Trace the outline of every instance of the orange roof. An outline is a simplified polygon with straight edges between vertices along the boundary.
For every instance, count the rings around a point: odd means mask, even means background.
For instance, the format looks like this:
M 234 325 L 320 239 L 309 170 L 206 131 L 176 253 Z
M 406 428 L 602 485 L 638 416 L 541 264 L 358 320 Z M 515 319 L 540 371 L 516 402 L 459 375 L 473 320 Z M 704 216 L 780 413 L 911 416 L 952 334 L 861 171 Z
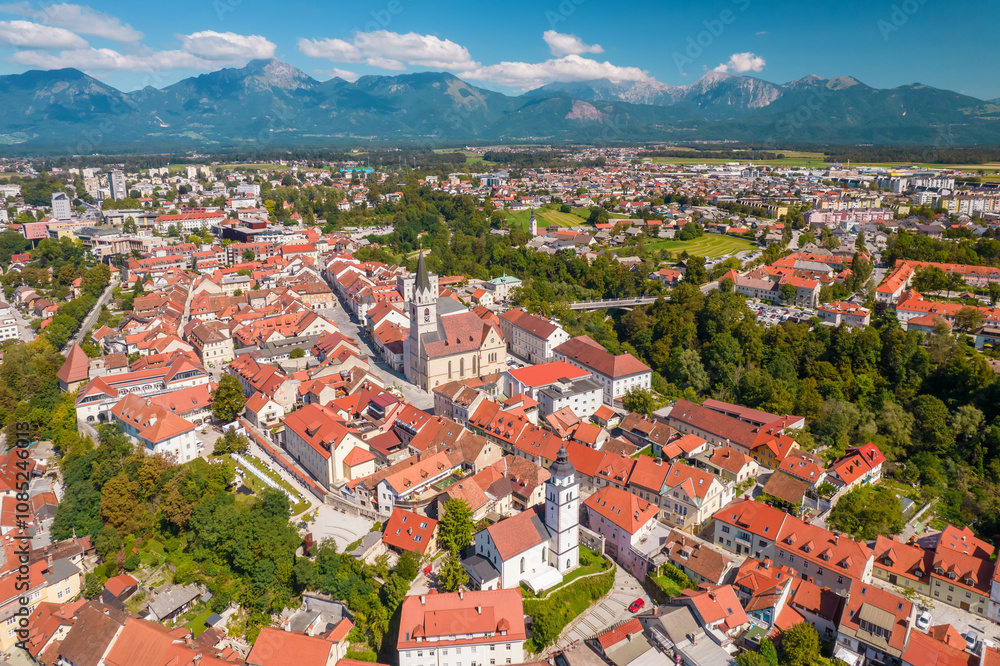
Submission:
M 437 520 L 398 508 L 395 508 L 386 523 L 383 533 L 382 540 L 385 544 L 402 550 L 413 551 L 422 553 L 426 551 L 431 541 L 438 522 Z
M 87 380 L 89 376 L 89 358 L 79 344 L 75 343 L 68 353 L 64 363 L 56 374 L 57 378 L 68 384 Z
M 247 658 L 247 663 L 257 666 L 324 666 L 328 663 L 334 643 L 320 637 L 314 637 L 298 632 L 289 632 L 266 626 L 261 631 Z
M 656 517 L 658 510 L 656 506 L 630 493 L 615 486 L 604 486 L 585 501 L 583 505 L 630 534 L 635 534 L 645 525 Z
M 426 647 L 428 639 L 438 639 L 430 644 L 445 647 L 454 644 L 487 643 L 526 640 L 526 633 L 521 589 L 516 588 L 484 591 L 467 591 L 461 593 L 430 594 L 406 597 L 402 605 L 397 650 Z M 479 635 L 475 638 L 465 638 L 467 634 Z M 416 642 L 419 637 L 424 642 Z
M 632 619 L 617 627 L 599 636 L 597 640 L 601 647 L 605 650 L 614 645 L 634 635 L 642 634 L 643 630 L 641 622 L 637 617 Z

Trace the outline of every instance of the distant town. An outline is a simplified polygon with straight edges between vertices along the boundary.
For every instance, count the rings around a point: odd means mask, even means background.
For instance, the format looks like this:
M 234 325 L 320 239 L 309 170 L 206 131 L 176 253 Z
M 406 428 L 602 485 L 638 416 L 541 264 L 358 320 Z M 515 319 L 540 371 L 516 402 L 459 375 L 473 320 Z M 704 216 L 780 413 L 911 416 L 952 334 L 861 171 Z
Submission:
M 224 163 L 207 156 L 161 167 L 74 157 L 75 166 L 38 159 L 0 159 L 0 283 L 0 421 L 8 448 L 1 461 L 0 650 L 13 664 L 330 666 L 687 665 L 999 666 L 1000 660 L 1000 245 L 1000 166 L 781 164 L 776 160 L 675 160 L 642 147 L 531 148 L 466 148 L 422 165 L 365 156 Z

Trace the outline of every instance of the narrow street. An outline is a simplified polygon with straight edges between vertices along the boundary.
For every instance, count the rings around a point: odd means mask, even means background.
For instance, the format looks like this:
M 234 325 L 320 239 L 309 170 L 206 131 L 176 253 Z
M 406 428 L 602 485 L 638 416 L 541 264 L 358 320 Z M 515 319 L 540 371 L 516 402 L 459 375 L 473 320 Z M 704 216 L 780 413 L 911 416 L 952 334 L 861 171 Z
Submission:
M 70 339 L 62 351 L 67 354 L 73 345 L 83 340 L 94 325 L 103 307 L 109 301 L 116 284 L 113 280 L 106 288 L 96 304 L 87 315 L 78 331 Z
M 372 359 L 373 372 L 385 382 L 387 389 L 394 385 L 400 389 L 406 401 L 418 408 L 433 413 L 433 395 L 409 383 L 403 375 L 392 371 L 378 356 L 371 344 L 367 334 L 338 301 L 333 308 L 316 310 L 317 313 L 327 318 L 335 324 L 343 335 L 352 338 L 358 342 L 362 352 Z

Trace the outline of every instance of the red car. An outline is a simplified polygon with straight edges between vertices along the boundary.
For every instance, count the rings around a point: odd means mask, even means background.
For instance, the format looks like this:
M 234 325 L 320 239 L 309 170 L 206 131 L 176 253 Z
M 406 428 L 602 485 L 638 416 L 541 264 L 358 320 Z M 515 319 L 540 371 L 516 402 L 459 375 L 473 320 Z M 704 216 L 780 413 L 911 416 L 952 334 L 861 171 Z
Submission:
M 629 612 L 635 613 L 640 610 L 644 607 L 644 600 L 640 598 L 632 602 L 628 608 Z

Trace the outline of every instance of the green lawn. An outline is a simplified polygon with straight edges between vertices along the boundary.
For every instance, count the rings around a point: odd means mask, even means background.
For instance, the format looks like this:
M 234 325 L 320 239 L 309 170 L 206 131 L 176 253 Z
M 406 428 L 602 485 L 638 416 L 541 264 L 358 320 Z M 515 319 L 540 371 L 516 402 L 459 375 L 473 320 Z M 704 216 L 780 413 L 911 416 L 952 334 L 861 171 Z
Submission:
M 633 458 L 637 458 L 641 456 L 656 457 L 652 451 L 652 447 L 651 445 L 642 449 L 636 453 L 631 456 Z
M 604 574 L 577 580 L 543 600 L 524 599 L 523 605 L 525 616 L 532 616 L 534 636 L 525 644 L 529 651 L 536 654 L 555 641 L 564 628 L 574 619 L 590 607 L 593 602 L 601 598 L 610 591 L 614 583 L 614 569 Z
M 227 453 L 227 456 L 233 463 L 238 468 L 242 471 L 245 483 L 254 493 L 259 494 L 269 487 L 252 473 L 234 460 Z M 293 487 L 274 471 L 268 468 L 264 462 L 259 460 L 250 460 L 255 463 L 255 467 L 292 494 L 294 498 L 299 491 Z M 291 516 L 297 516 L 307 511 L 311 506 L 310 502 L 303 500 L 291 505 Z
M 598 555 L 595 552 L 584 546 L 580 546 L 581 566 L 569 573 L 564 579 L 562 583 L 550 589 L 542 592 L 542 597 L 556 593 L 577 579 L 585 576 L 605 571 L 611 568 L 611 562 L 605 558 Z M 525 599 L 533 599 L 537 598 L 527 585 L 522 584 L 521 587 Z M 584 565 L 583 562 L 589 562 Z
M 197 638 L 199 636 L 208 628 L 206 623 L 207 619 L 213 614 L 211 608 L 207 608 L 199 613 L 185 625 L 192 631 L 193 636 Z
M 589 226 L 585 216 L 590 214 L 588 210 L 583 217 L 575 213 L 563 213 L 554 208 L 547 205 L 535 210 L 535 214 L 538 221 L 539 228 L 543 229 L 550 225 L 557 225 L 563 227 L 572 227 Z M 519 228 L 524 231 L 528 231 L 531 213 L 529 209 L 508 214 L 507 219 L 508 228 Z
M 679 597 L 682 590 L 680 585 L 677 582 L 666 576 L 660 576 L 652 578 L 656 583 L 664 592 L 669 597 Z
M 702 237 L 691 241 L 667 240 L 649 242 L 644 245 L 647 250 L 668 250 L 678 253 L 685 251 L 690 255 L 713 258 L 759 247 L 756 243 L 732 236 L 715 234 L 707 234 Z M 632 247 L 613 249 L 617 253 L 622 253 L 630 251 Z
M 766 160 L 754 160 L 753 164 L 790 167 L 797 166 L 814 168 L 827 166 L 830 162 L 822 153 L 795 151 L 773 151 L 784 155 L 784 159 Z M 650 158 L 654 163 L 667 164 L 704 164 L 711 165 L 724 164 L 732 162 L 746 163 L 749 161 L 745 157 L 741 157 L 737 154 L 730 158 L 726 159 L 691 157 L 658 157 Z

